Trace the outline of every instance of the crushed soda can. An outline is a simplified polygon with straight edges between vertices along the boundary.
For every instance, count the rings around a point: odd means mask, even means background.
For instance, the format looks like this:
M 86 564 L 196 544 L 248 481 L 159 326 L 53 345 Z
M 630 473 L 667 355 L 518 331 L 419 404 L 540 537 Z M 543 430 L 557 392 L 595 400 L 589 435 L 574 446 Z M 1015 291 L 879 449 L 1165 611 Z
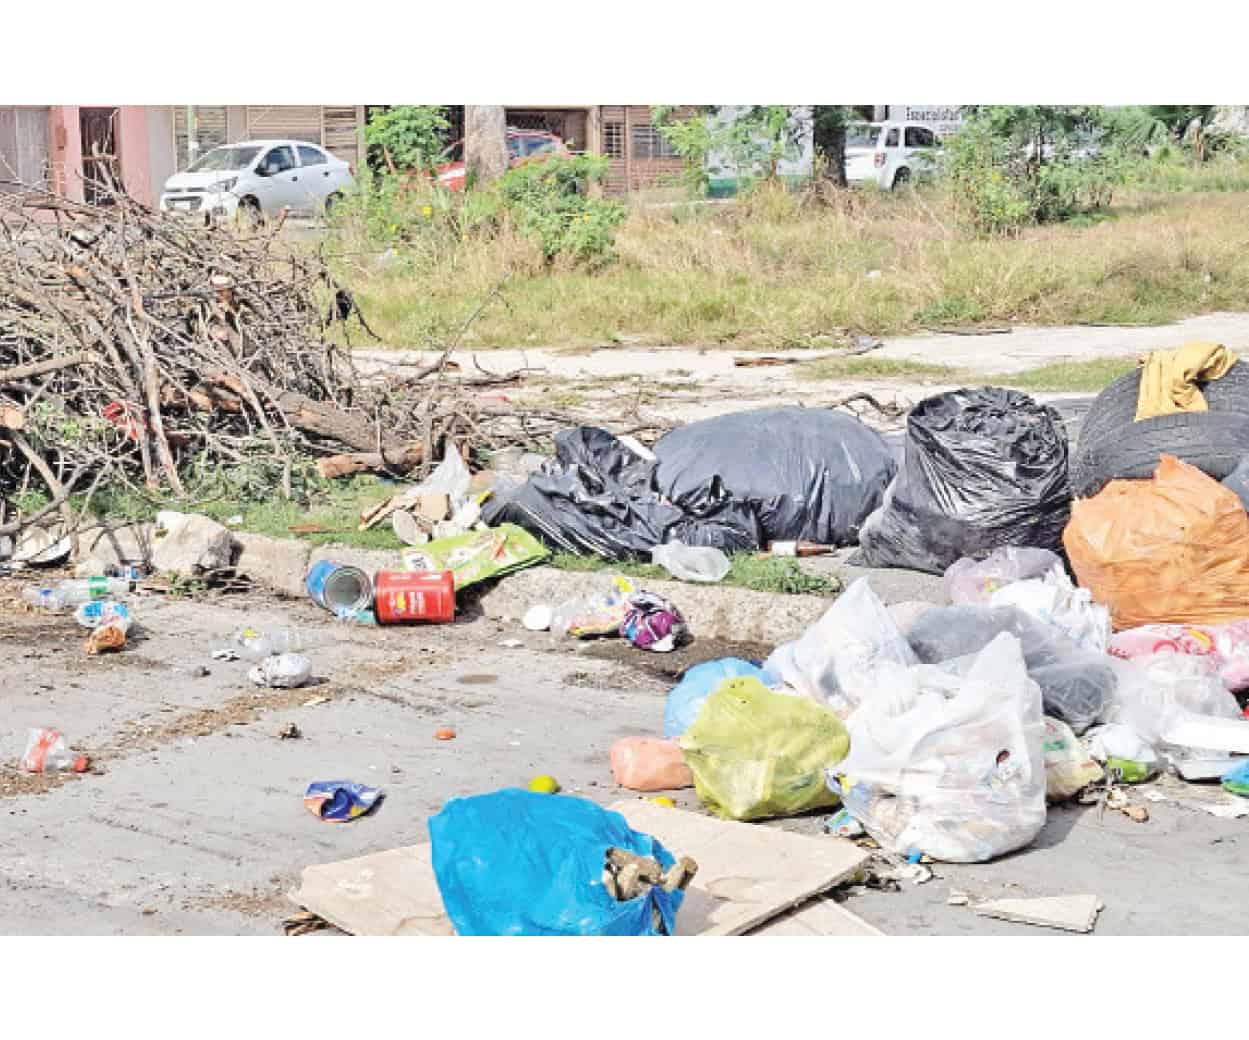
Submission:
M 825 821 L 824 828 L 826 833 L 850 839 L 862 836 L 865 832 L 861 823 L 850 814 L 848 810 L 844 808 Z
M 670 652 L 689 640 L 689 632 L 683 617 L 674 605 L 664 598 L 648 592 L 636 592 L 628 597 L 625 616 L 619 630 L 621 635 L 638 648 L 658 652 Z
M 286 653 L 266 658 L 248 672 L 249 679 L 256 685 L 277 688 L 294 688 L 302 686 L 310 680 L 312 665 L 308 658 L 300 654 Z
M 348 781 L 318 781 L 310 783 L 304 797 L 305 808 L 314 815 L 327 822 L 347 822 L 370 812 L 382 797 L 382 792 L 378 789 Z

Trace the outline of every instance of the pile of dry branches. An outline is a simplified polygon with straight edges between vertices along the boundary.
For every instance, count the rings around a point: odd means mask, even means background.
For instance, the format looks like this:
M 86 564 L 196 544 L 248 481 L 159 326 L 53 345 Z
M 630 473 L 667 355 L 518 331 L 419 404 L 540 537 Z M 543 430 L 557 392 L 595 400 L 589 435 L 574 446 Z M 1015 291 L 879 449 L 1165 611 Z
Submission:
M 241 464 L 258 451 L 281 463 L 288 496 L 292 464 L 314 457 L 323 476 L 339 476 L 365 469 L 418 474 L 439 457 L 449 437 L 464 451 L 521 443 L 537 446 L 572 416 L 519 411 L 514 405 L 481 399 L 480 386 L 515 382 L 516 375 L 459 376 L 447 348 L 435 363 L 406 374 L 360 375 L 348 352 L 327 342 L 330 323 L 364 319 L 317 252 L 283 243 L 274 227 L 248 234 L 188 224 L 152 211 L 118 193 L 110 206 L 92 206 L 45 194 L 0 197 L 0 490 L 5 502 L 39 478 L 52 501 L 34 517 L 0 516 L 0 533 L 11 533 L 104 481 L 186 494 L 186 475 Z

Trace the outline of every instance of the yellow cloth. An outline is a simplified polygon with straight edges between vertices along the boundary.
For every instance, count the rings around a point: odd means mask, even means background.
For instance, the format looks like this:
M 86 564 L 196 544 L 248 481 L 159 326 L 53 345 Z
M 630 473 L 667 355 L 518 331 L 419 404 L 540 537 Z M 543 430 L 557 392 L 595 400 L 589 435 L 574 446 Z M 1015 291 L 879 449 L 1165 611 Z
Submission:
M 1222 345 L 1209 342 L 1190 342 L 1174 350 L 1154 352 L 1140 359 L 1142 371 L 1135 421 L 1182 412 L 1206 411 L 1209 407 L 1195 382 L 1215 380 L 1224 376 L 1237 361 L 1236 355 Z

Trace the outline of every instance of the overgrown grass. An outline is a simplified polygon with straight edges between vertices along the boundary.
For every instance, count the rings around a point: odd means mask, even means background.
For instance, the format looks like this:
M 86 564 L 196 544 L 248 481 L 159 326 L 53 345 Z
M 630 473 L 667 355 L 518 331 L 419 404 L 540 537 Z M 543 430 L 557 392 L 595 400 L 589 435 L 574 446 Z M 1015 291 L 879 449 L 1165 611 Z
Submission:
M 1096 393 L 1113 381 L 1136 367 L 1135 358 L 1113 358 L 1071 363 L 1056 363 L 1017 373 L 986 377 L 985 382 L 1036 391 Z
M 774 593 L 834 596 L 842 590 L 838 581 L 804 572 L 796 559 L 761 556 L 749 553 L 732 555 L 730 572 L 720 584 Z M 550 565 L 566 571 L 616 573 L 644 580 L 670 580 L 671 576 L 665 569 L 656 565 L 634 562 L 608 562 L 592 556 L 557 553 L 548 561 Z
M 773 348 L 809 344 L 852 333 L 889 334 L 975 323 L 1160 323 L 1196 313 L 1243 308 L 1249 293 L 1249 259 L 1243 217 L 1249 197 L 1249 163 L 1211 163 L 1197 171 L 1160 165 L 1132 192 L 1095 220 L 1030 229 L 1013 238 L 979 238 L 958 228 L 940 188 L 892 193 L 854 192 L 848 205 L 822 205 L 802 195 L 764 189 L 730 206 L 632 208 L 617 237 L 618 261 L 596 272 L 559 262 L 548 272 L 534 246 L 504 223 L 485 234 L 421 236 L 387 255 L 351 227 L 340 228 L 327 244 L 345 281 L 352 285 L 372 326 L 388 344 L 411 347 L 431 342 L 431 330 L 455 329 L 503 281 L 502 299 L 487 306 L 464 336 L 466 345 L 587 347 L 627 341 L 631 345 L 691 344 Z M 1157 194 L 1158 184 L 1192 188 L 1177 194 Z

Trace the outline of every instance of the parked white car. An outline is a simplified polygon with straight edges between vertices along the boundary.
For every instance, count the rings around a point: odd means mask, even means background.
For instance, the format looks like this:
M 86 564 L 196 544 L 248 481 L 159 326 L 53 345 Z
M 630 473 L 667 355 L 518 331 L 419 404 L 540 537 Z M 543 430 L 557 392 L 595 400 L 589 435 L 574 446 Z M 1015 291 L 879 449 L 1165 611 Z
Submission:
M 308 215 L 328 211 L 355 182 L 350 166 L 313 143 L 291 140 L 256 140 L 227 145 L 209 150 L 186 170 L 168 178 L 159 201 L 161 211 L 192 216 L 208 222 L 239 217 L 254 220 L 275 216 L 286 208 L 295 214 Z
M 932 168 L 933 163 L 931 150 L 940 146 L 940 141 L 931 127 L 917 123 L 885 122 L 853 125 L 847 128 L 845 155 L 847 181 L 853 184 L 873 182 L 881 189 L 892 190 Z

